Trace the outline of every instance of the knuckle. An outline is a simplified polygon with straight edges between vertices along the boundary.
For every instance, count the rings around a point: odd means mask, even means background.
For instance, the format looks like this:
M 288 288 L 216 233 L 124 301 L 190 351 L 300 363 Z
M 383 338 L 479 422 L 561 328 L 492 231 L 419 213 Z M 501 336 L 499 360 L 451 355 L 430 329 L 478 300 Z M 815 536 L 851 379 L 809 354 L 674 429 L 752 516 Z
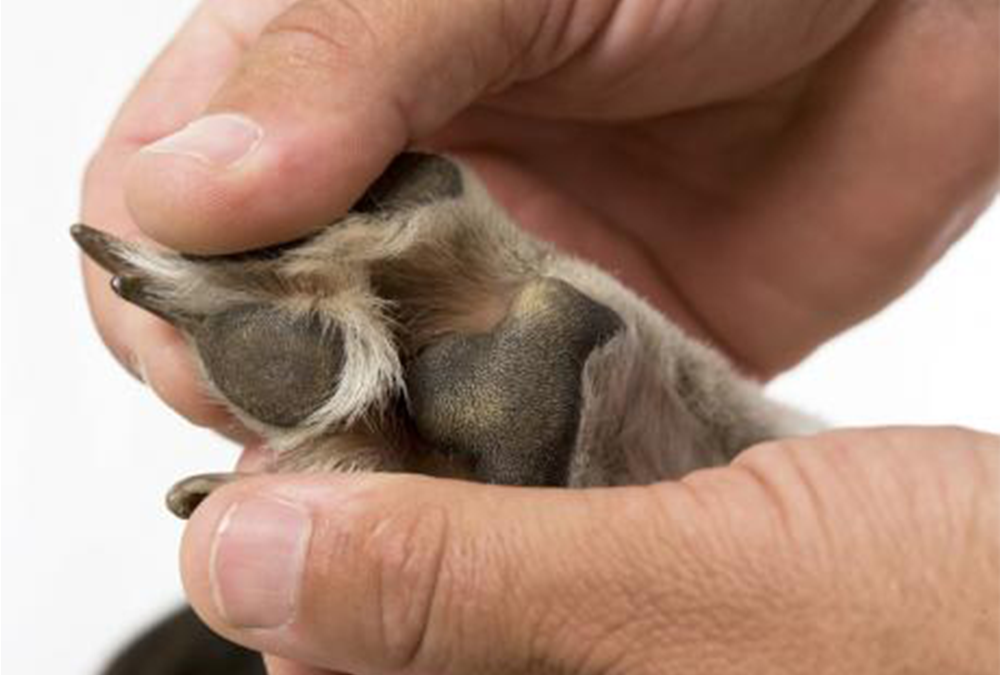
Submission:
M 376 51 L 378 40 L 373 21 L 366 12 L 349 0 L 302 0 L 268 24 L 261 35 L 261 41 L 276 47 L 283 55 L 282 68 L 299 68 L 317 70 L 336 70 L 359 65 Z
M 826 516 L 826 501 L 824 475 L 829 469 L 827 461 L 821 452 L 809 452 L 809 443 L 802 444 L 798 439 L 776 439 L 750 448 L 734 462 L 733 466 L 749 484 L 764 506 L 768 506 L 782 525 L 781 529 L 787 535 L 795 522 L 805 520 L 822 521 Z
M 406 510 L 379 521 L 373 528 L 366 542 L 369 556 L 376 561 L 373 567 L 376 603 L 373 612 L 378 643 L 373 653 L 382 653 L 386 668 L 405 670 L 422 660 L 426 645 L 432 641 L 433 634 L 441 632 L 444 617 L 436 608 L 447 603 L 448 590 L 445 560 L 448 544 L 448 514 L 436 504 Z

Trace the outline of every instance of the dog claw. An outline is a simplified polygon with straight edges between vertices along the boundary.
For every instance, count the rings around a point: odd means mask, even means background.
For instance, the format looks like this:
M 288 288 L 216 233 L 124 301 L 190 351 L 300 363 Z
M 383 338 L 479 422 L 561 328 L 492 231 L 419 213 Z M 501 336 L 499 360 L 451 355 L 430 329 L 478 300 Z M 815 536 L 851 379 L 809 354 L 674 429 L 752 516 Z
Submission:
M 127 274 L 135 271 L 135 269 L 122 254 L 122 244 L 113 236 L 82 223 L 71 225 L 70 233 L 75 242 L 91 259 L 108 272 L 117 275 Z
M 153 314 L 176 326 L 194 326 L 197 322 L 196 318 L 173 307 L 155 294 L 150 291 L 150 284 L 140 277 L 133 276 L 115 275 L 110 282 L 111 288 L 120 298 Z
M 206 473 L 188 477 L 176 483 L 169 491 L 166 497 L 167 508 L 177 517 L 184 520 L 188 519 L 205 498 L 215 489 L 238 479 L 246 475 L 239 473 Z

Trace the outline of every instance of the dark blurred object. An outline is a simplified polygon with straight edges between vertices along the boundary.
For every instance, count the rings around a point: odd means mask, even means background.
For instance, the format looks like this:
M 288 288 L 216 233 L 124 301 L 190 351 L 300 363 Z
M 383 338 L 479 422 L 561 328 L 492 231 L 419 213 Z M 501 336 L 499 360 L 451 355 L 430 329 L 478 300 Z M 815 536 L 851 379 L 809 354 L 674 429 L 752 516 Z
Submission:
M 104 671 L 104 675 L 267 675 L 260 655 L 223 639 L 211 631 L 188 607 L 184 607 L 156 624 L 134 641 L 112 661 L 111 665 Z

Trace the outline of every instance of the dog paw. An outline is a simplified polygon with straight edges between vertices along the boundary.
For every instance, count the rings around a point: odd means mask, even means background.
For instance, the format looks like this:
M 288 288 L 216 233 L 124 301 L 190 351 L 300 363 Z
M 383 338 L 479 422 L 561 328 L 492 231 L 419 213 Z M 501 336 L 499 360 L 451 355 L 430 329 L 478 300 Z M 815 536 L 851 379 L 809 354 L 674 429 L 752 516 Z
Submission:
M 763 399 L 755 387 L 736 376 L 720 356 L 686 338 L 676 327 L 602 271 L 536 241 L 509 221 L 469 170 L 445 157 L 408 153 L 397 158 L 347 215 L 304 240 L 234 255 L 192 256 L 126 243 L 85 225 L 74 226 L 73 236 L 88 255 L 112 274 L 112 287 L 120 296 L 174 324 L 189 340 L 209 390 L 275 450 L 274 470 L 403 470 L 519 485 L 601 485 L 652 481 L 728 460 L 743 447 L 796 426 L 793 415 Z M 186 515 L 219 480 L 197 477 L 172 491 L 171 510 Z

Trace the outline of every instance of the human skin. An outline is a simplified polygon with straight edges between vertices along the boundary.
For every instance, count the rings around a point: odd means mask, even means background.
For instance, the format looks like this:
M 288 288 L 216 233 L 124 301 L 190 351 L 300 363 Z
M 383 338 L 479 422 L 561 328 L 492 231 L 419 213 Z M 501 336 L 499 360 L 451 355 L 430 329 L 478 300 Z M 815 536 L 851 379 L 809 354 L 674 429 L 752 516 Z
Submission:
M 345 210 L 395 153 L 412 143 L 455 153 L 474 167 L 522 226 L 612 270 L 693 334 L 716 345 L 746 372 L 764 379 L 796 363 L 825 340 L 876 311 L 909 287 L 971 224 L 995 191 L 998 159 L 997 7 L 995 2 L 689 2 L 375 1 L 365 3 L 214 0 L 204 3 L 148 72 L 124 106 L 86 173 L 83 220 L 128 237 L 147 237 L 180 250 L 205 253 L 239 250 L 290 239 L 320 227 Z M 979 521 L 996 513 L 995 438 L 954 430 L 868 431 L 799 440 L 752 451 L 734 467 L 700 473 L 681 483 L 623 490 L 542 493 L 395 477 L 316 477 L 331 501 L 347 482 L 366 495 L 361 512 L 392 522 L 431 495 L 445 505 L 447 526 L 487 542 L 473 567 L 456 567 L 455 588 L 471 588 L 479 577 L 507 578 L 519 552 L 549 557 L 534 573 L 553 602 L 517 595 L 522 607 L 576 618 L 587 593 L 612 608 L 590 583 L 570 590 L 558 557 L 577 550 L 582 566 L 571 578 L 606 580 L 650 622 L 626 621 L 624 609 L 611 629 L 596 618 L 553 643 L 531 663 L 564 665 L 622 637 L 629 653 L 616 661 L 594 655 L 594 669 L 636 671 L 665 663 L 717 672 L 765 656 L 773 669 L 810 671 L 796 642 L 804 625 L 820 626 L 800 645 L 857 648 L 857 635 L 880 635 L 877 664 L 892 668 L 919 653 L 968 660 L 986 673 L 996 661 L 996 530 Z M 183 341 L 170 327 L 113 296 L 102 271 L 83 263 L 95 323 L 113 354 L 191 421 L 243 438 L 224 411 L 202 397 Z M 323 637 L 304 652 L 270 635 L 227 628 L 206 592 L 209 534 L 221 507 L 254 491 L 309 495 L 300 478 L 274 476 L 223 489 L 198 510 L 185 541 L 185 578 L 194 605 L 215 627 L 251 646 L 359 673 L 381 668 L 351 652 L 312 606 L 300 629 Z M 476 649 L 474 636 L 449 644 L 440 626 L 416 631 L 439 640 L 421 656 L 444 672 L 478 672 L 518 662 L 516 646 L 499 638 L 523 629 L 521 614 L 478 605 L 487 628 L 478 636 L 495 660 L 448 659 L 450 650 Z M 261 135 L 254 150 L 234 164 L 235 148 L 197 149 L 190 136 L 147 147 L 202 115 L 222 112 L 250 118 Z M 822 558 L 824 573 L 791 604 L 804 620 L 781 623 L 783 582 L 760 588 L 759 579 L 796 579 L 811 552 L 833 550 L 844 540 L 872 555 Z M 898 597 L 957 618 L 907 626 L 920 612 L 873 591 L 881 580 L 919 573 L 927 577 Z M 522 523 L 484 516 L 529 509 L 541 532 L 579 532 L 535 548 Z M 321 556 L 315 603 L 341 590 L 346 572 Z M 738 636 L 744 614 L 773 627 L 763 653 Z M 899 487 L 846 505 L 852 487 L 894 474 Z M 309 502 L 310 514 L 342 525 L 341 502 Z M 637 516 L 633 527 L 595 527 L 604 511 Z M 727 539 L 728 519 L 748 512 L 761 520 Z M 720 546 L 692 545 L 686 567 L 668 559 L 686 546 L 685 536 Z M 663 585 L 677 572 L 693 605 L 673 606 L 679 588 Z M 614 547 L 649 551 L 650 557 L 600 555 Z M 888 541 L 913 555 L 881 556 Z M 649 625 L 645 642 L 623 624 Z M 938 506 L 912 509 L 915 494 Z M 805 475 L 798 468 L 803 457 L 819 467 Z M 292 662 L 273 660 L 273 669 L 293 672 Z M 712 595 L 714 574 L 730 584 Z M 842 672 L 832 658 L 819 664 L 829 672 Z M 785 548 L 788 556 L 747 556 Z M 701 625 L 712 635 L 684 639 Z M 969 563 L 969 578 L 948 571 Z M 367 548 L 377 562 L 393 553 Z M 785 480 L 791 497 L 770 489 Z M 896 511 L 921 515 L 899 522 Z
M 260 476 L 215 492 L 196 512 L 182 542 L 182 572 L 189 599 L 205 621 L 224 636 L 268 653 L 272 675 L 311 675 L 330 671 L 357 673 L 614 673 L 993 674 L 1000 668 L 999 438 L 958 429 L 899 428 L 834 432 L 811 438 L 771 443 L 748 450 L 729 467 L 695 472 L 683 480 L 645 487 L 571 491 L 515 489 L 396 475 Z M 268 516 L 275 508 L 303 512 L 313 530 L 305 557 L 296 557 L 263 535 L 280 522 L 283 542 L 291 529 L 283 516 Z M 297 600 L 286 613 L 275 609 L 289 597 L 274 590 L 297 585 Z M 289 586 L 279 580 L 282 572 L 300 580 Z M 239 524 L 240 508 L 252 521 Z

